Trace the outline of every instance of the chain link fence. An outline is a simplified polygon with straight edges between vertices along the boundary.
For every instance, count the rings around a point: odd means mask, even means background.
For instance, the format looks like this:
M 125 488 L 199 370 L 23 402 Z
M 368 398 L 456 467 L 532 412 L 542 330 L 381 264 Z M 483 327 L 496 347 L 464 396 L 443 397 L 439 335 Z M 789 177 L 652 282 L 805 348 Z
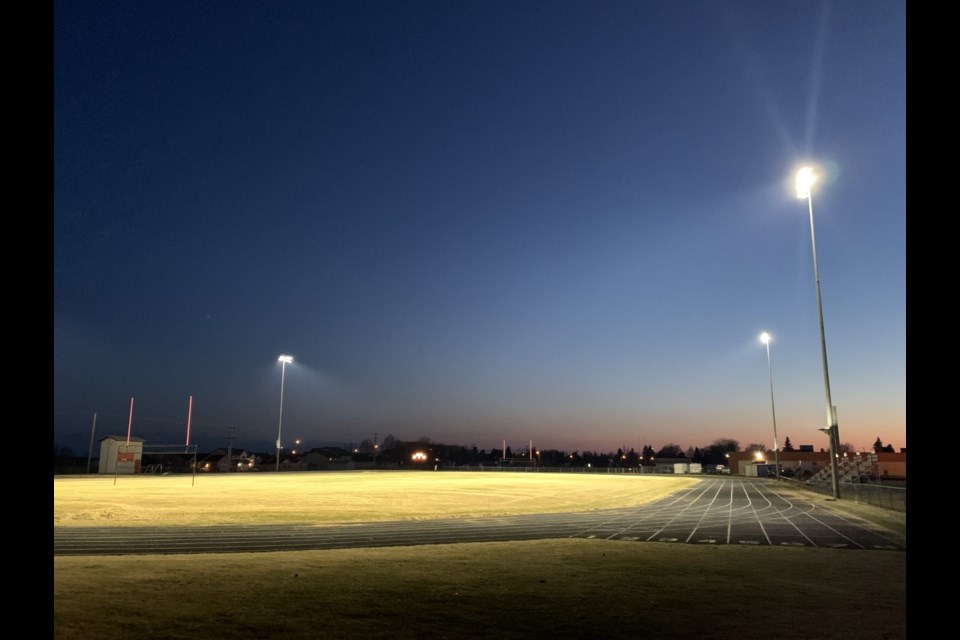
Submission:
M 901 512 L 906 512 L 906 487 L 887 486 L 882 484 L 848 482 L 839 484 L 840 492 L 840 498 L 864 503 Z M 821 494 L 832 495 L 832 486 L 829 480 L 825 482 L 815 481 L 809 481 L 804 484 L 807 488 Z

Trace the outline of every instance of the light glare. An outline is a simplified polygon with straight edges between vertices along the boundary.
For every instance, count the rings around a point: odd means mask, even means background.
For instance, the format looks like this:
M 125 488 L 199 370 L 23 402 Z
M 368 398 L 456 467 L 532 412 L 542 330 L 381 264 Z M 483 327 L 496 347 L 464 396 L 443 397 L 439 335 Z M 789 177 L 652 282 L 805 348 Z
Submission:
M 813 173 L 812 167 L 803 167 L 798 172 L 796 178 L 796 192 L 798 198 L 808 198 L 810 194 L 810 188 L 815 182 L 817 178 Z
M 769 333 L 764 331 L 760 334 L 759 338 L 761 342 L 761 343 L 766 344 L 765 345 L 770 343 L 771 339 L 771 337 Z
M 285 355 L 281 354 L 278 358 L 278 362 L 288 364 L 293 362 L 293 357 L 288 355 Z

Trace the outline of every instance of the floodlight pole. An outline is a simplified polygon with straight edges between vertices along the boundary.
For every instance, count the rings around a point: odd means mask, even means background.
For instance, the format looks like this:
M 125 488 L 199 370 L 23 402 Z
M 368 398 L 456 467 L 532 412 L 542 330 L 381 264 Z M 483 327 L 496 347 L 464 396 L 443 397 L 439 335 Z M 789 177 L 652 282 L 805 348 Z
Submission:
M 830 438 L 830 449 L 832 484 L 832 493 L 835 500 L 840 499 L 839 474 L 837 457 L 839 446 L 838 426 L 836 416 L 836 410 L 832 403 L 830 387 L 824 325 L 821 294 L 821 287 L 816 249 L 812 200 L 812 185 L 816 178 L 809 167 L 805 167 L 797 173 L 797 196 L 807 200 L 809 215 L 814 273 L 817 299 L 820 341 L 827 421 L 826 431 Z
M 291 356 L 281 354 L 277 359 L 281 364 L 281 380 L 280 403 L 278 427 L 278 434 L 276 444 L 276 471 L 279 472 L 280 468 L 281 439 L 282 427 L 283 398 L 285 375 L 285 365 L 294 361 Z
M 769 385 L 773 427 L 774 437 L 775 463 L 776 465 L 775 476 L 777 480 L 780 480 L 780 454 L 777 433 L 773 383 L 772 370 L 770 351 L 770 346 L 771 336 L 766 332 L 761 333 L 761 342 L 765 345 L 766 349 L 768 363 Z

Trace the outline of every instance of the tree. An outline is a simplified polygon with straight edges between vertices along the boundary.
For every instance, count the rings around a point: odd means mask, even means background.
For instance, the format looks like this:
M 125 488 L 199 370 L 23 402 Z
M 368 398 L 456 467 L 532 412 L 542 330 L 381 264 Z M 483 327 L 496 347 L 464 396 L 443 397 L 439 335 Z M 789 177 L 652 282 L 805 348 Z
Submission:
M 749 444 L 746 450 L 750 452 L 757 452 L 766 453 L 767 449 L 766 445 L 762 443 L 758 443 L 754 444 Z
M 879 453 L 883 451 L 884 447 L 884 446 L 879 436 L 878 436 L 874 444 L 873 443 L 873 448 L 875 453 Z
M 668 443 L 661 448 L 656 454 L 656 457 L 663 458 L 684 458 L 686 457 L 684 452 L 680 446 L 674 443 Z
M 713 444 L 711 445 L 719 448 L 725 452 L 735 452 L 739 450 L 739 442 L 736 440 L 728 438 L 721 438 L 716 440 L 715 440 Z
M 841 454 L 845 453 L 850 454 L 856 453 L 856 449 L 854 445 L 848 442 L 840 445 L 839 450 Z
M 387 435 L 384 439 L 381 447 L 384 451 L 392 449 L 396 447 L 399 443 L 398 439 L 391 433 Z
M 783 447 L 782 451 L 793 451 L 795 450 L 791 442 L 789 437 L 786 437 Z
M 642 449 L 641 458 L 642 456 L 642 464 L 648 464 L 656 457 L 652 446 L 648 445 L 644 445 Z
M 726 453 L 735 452 L 739 450 L 739 441 L 727 438 L 722 438 L 716 440 L 702 451 L 704 462 L 708 464 L 727 464 L 727 460 Z

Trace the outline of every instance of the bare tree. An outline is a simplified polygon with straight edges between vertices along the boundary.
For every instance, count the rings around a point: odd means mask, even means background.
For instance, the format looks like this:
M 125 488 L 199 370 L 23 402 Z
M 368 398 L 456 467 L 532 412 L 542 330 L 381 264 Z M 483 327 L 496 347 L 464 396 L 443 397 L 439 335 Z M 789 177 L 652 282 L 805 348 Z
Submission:
M 686 456 L 682 448 L 678 445 L 674 443 L 668 443 L 661 448 L 656 454 L 656 457 L 661 458 L 684 458 Z

